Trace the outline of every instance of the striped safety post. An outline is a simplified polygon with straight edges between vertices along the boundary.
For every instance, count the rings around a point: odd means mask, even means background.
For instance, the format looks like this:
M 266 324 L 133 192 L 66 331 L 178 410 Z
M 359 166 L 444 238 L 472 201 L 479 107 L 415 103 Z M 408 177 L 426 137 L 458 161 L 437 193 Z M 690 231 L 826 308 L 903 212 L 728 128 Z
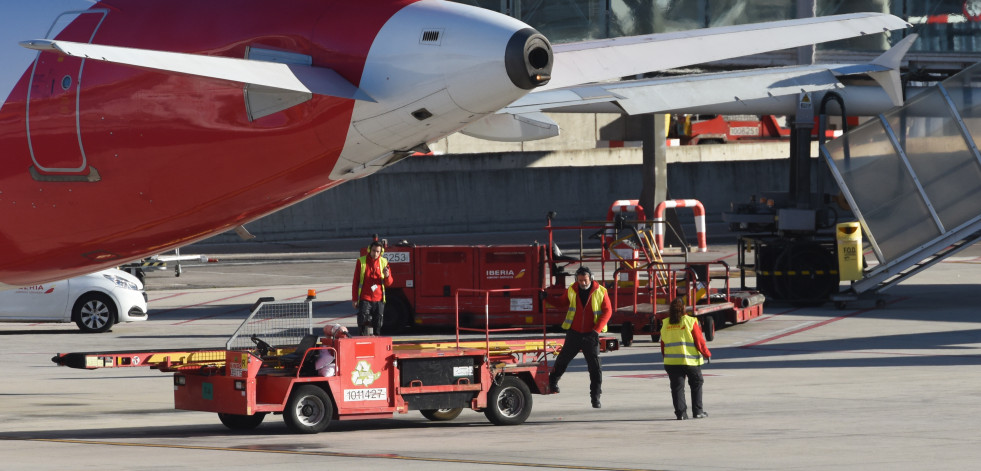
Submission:
M 705 211 L 704 206 L 698 200 L 692 199 L 680 199 L 678 200 L 669 200 L 661 202 L 656 208 L 654 214 L 654 225 L 655 243 L 659 251 L 663 251 L 664 247 L 664 241 L 665 227 L 663 215 L 666 208 L 692 208 L 694 213 L 698 247 L 698 252 L 707 252 L 707 247 L 706 232 Z

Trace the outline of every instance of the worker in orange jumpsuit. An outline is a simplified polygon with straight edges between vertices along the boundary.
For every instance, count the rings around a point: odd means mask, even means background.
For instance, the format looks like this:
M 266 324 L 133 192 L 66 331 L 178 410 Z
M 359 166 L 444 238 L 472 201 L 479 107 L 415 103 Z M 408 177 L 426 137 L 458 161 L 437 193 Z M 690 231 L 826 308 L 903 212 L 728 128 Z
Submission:
M 567 330 L 565 341 L 555 361 L 554 367 L 549 379 L 551 392 L 559 393 L 558 383 L 571 361 L 581 350 L 586 361 L 590 379 L 590 395 L 592 408 L 602 408 L 600 402 L 602 379 L 601 363 L 599 357 L 599 334 L 607 331 L 607 324 L 612 314 L 611 303 L 606 289 L 593 279 L 591 271 L 588 267 L 582 266 L 575 273 L 576 281 L 568 288 L 569 307 L 562 328 Z
M 379 335 L 383 324 L 383 320 L 385 300 L 385 288 L 391 286 L 394 280 L 386 258 L 382 257 L 384 250 L 381 243 L 373 240 L 368 249 L 368 254 L 357 259 L 352 286 L 352 293 L 353 305 L 357 312 L 357 321 L 360 335 Z

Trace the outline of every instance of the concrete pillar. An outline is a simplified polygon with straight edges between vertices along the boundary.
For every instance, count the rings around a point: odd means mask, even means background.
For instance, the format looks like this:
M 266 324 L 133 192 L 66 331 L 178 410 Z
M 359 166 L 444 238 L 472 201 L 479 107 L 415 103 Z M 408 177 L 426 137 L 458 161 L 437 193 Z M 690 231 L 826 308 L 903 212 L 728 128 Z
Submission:
M 657 204 L 667 199 L 667 170 L 666 147 L 666 114 L 646 114 L 635 118 L 639 125 L 641 140 L 643 144 L 642 181 L 641 195 L 639 201 L 646 211 L 649 218 L 653 217 L 653 212 Z
M 668 119 L 666 114 L 646 114 L 634 118 L 638 125 L 643 146 L 642 185 L 639 202 L 645 209 L 648 219 L 653 219 L 654 210 L 659 203 L 668 199 L 667 150 L 666 144 Z M 675 210 L 666 210 L 665 219 L 684 239 L 683 232 Z M 671 229 L 665 229 L 665 245 L 681 246 L 683 242 Z
M 797 18 L 811 18 L 816 16 L 816 4 L 815 0 L 797 0 Z M 797 48 L 797 64 L 802 65 L 809 65 L 814 64 L 815 49 L 815 45 L 802 46 Z

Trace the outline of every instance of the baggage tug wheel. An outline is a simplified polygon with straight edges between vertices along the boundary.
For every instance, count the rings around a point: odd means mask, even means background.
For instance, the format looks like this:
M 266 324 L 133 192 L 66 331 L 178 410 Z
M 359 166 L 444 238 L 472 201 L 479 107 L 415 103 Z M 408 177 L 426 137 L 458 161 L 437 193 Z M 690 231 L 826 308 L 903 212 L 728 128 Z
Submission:
M 463 409 L 461 408 L 451 408 L 447 409 L 428 409 L 420 411 L 423 416 L 432 421 L 447 421 L 452 420 L 459 416 Z
M 219 419 L 223 425 L 232 430 L 250 430 L 259 426 L 262 422 L 266 415 L 266 413 L 257 413 L 253 415 L 242 415 L 236 414 L 218 413 Z
M 489 421 L 496 425 L 517 425 L 523 423 L 530 414 L 532 406 L 532 397 L 528 386 L 518 378 L 511 376 L 504 376 L 499 384 L 492 385 L 487 395 L 488 404 L 484 412 Z
M 319 387 L 307 384 L 296 388 L 292 393 L 283 412 L 284 420 L 288 427 L 295 432 L 312 434 L 322 432 L 328 427 L 333 415 L 333 405 L 331 399 L 324 390 Z

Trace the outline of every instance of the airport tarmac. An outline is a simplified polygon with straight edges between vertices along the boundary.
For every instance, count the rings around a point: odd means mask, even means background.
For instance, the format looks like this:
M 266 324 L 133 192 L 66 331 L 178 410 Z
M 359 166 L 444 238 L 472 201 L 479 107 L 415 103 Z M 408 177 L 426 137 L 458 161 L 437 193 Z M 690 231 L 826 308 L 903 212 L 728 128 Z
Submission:
M 4 355 L 4 385 L 0 387 L 0 470 L 319 469 L 619 469 L 676 470 L 971 469 L 981 461 L 981 315 L 975 306 L 981 272 L 981 249 L 971 248 L 888 291 L 885 308 L 875 309 L 872 302 L 852 303 L 845 309 L 767 305 L 763 317 L 718 331 L 710 345 L 714 360 L 704 367 L 707 419 L 675 421 L 658 346 L 643 337 L 632 346 L 603 355 L 604 380 L 603 409 L 590 409 L 586 366 L 579 356 L 561 382 L 562 394 L 535 397 L 531 416 L 522 426 L 492 426 L 481 412 L 466 411 L 452 422 L 430 422 L 415 412 L 380 420 L 332 422 L 327 432 L 316 435 L 291 434 L 279 416 L 269 416 L 260 427 L 245 434 L 223 427 L 214 414 L 173 410 L 172 375 L 142 368 L 78 370 L 55 366 L 49 359 L 58 352 L 132 350 L 221 346 L 259 296 L 303 300 L 307 289 L 316 289 L 315 323 L 354 325 L 349 299 L 354 252 L 323 253 L 313 246 L 275 253 L 223 254 L 219 263 L 186 267 L 180 279 L 168 272 L 150 273 L 149 282 L 150 321 L 117 325 L 107 334 L 81 334 L 73 324 L 0 324 L 0 350 Z M 735 257 L 719 247 L 718 257 Z

